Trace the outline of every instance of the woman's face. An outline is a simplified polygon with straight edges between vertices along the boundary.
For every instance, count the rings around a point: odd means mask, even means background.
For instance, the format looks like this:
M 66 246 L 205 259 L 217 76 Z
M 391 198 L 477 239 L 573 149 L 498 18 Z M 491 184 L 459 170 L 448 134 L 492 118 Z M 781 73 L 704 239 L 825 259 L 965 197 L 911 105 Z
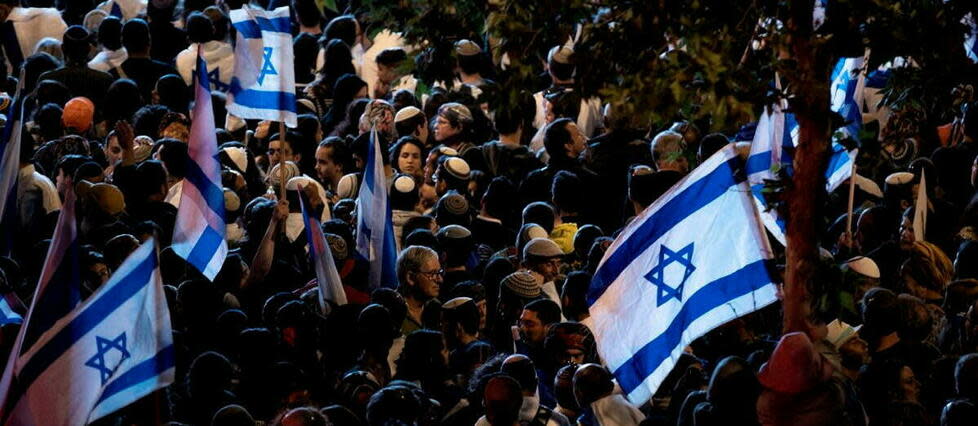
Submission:
M 106 145 L 104 149 L 105 154 L 110 165 L 113 165 L 122 159 L 122 149 L 120 145 L 116 136 L 109 137 Z
M 916 379 L 912 370 L 908 366 L 904 366 L 900 373 L 900 390 L 904 400 L 908 401 L 917 402 L 919 399 L 920 384 Z
M 398 169 L 403 173 L 415 176 L 420 176 L 422 171 L 421 154 L 421 150 L 415 145 L 407 142 L 401 149 L 397 161 Z
M 461 132 L 461 129 L 455 127 L 445 118 L 440 115 L 436 117 L 434 124 L 434 132 L 435 140 L 441 142 Z

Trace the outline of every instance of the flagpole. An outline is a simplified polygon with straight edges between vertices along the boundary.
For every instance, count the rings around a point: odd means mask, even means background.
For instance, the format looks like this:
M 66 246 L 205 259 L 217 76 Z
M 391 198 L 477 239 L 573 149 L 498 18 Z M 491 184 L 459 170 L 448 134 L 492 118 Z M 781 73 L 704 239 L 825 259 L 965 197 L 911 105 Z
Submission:
M 851 239 L 852 233 L 852 217 L 854 206 L 855 181 L 856 179 L 856 163 L 853 159 L 849 181 L 848 208 L 847 212 L 846 233 L 847 237 Z
M 279 142 L 280 140 L 279 149 L 279 186 L 281 199 L 286 199 L 286 184 L 284 176 L 285 175 L 284 171 L 285 165 L 284 155 L 285 137 L 286 127 L 284 121 L 279 121 Z

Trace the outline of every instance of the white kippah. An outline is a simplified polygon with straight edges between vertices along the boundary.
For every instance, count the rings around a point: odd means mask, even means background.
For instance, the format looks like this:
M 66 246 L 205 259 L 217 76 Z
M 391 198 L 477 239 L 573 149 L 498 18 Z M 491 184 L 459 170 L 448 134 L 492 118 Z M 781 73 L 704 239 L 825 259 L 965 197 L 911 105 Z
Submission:
M 463 304 L 474 300 L 468 297 L 456 297 L 444 303 L 442 306 L 443 309 L 453 309 Z
M 407 106 L 398 110 L 395 116 L 395 122 L 400 122 L 408 119 L 423 113 L 419 108 L 412 106 Z
M 891 185 L 903 185 L 912 182 L 915 177 L 914 173 L 906 172 L 897 172 L 891 174 L 886 177 L 885 183 Z
M 880 278 L 880 271 L 878 265 L 871 258 L 861 256 L 855 257 L 847 261 L 846 264 L 850 269 L 858 273 L 867 277 L 876 279 Z
M 565 45 L 556 46 L 551 49 L 548 54 L 548 61 L 551 61 L 562 64 L 571 64 L 571 57 L 574 53 L 574 50 L 572 48 Z
M 244 173 L 247 169 L 247 152 L 245 148 L 241 147 L 226 147 L 222 149 L 228 156 L 235 165 L 240 172 Z
M 341 178 L 337 185 L 337 195 L 341 198 L 353 198 L 357 196 L 358 188 L 358 180 L 356 174 L 347 174 Z
M 407 193 L 411 192 L 416 188 L 416 184 L 415 180 L 411 176 L 405 175 L 400 175 L 395 178 L 393 182 L 393 186 L 395 190 L 401 193 Z
M 468 179 L 471 171 L 469 164 L 464 159 L 457 157 L 452 157 L 447 159 L 444 164 L 445 170 L 454 176 L 460 179 Z

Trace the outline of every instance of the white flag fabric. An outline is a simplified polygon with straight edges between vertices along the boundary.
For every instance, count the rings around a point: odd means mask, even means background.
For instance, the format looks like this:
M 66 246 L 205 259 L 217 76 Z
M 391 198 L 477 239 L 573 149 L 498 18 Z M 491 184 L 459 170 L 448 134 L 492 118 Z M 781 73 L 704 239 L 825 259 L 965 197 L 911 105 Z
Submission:
M 373 289 L 383 286 L 394 288 L 397 284 L 395 269 L 397 254 L 393 231 L 392 212 L 388 197 L 388 185 L 382 162 L 383 154 L 381 150 L 376 129 L 371 129 L 368 154 L 363 177 L 363 182 L 357 195 L 357 213 L 356 250 L 369 261 L 368 288 Z
M 160 274 L 155 240 L 150 239 L 130 255 L 108 281 L 87 300 L 59 320 L 15 360 L 11 392 L 8 396 L 8 406 L 13 407 L 4 420 L 6 425 L 83 425 L 103 417 L 173 382 L 175 373 L 175 358 L 171 326 Z M 45 306 L 32 306 L 32 310 L 44 310 Z
M 594 276 L 587 297 L 590 308 L 592 327 L 600 355 L 614 374 L 628 399 L 635 404 L 646 403 L 669 373 L 688 344 L 718 326 L 776 301 L 776 288 L 769 275 L 766 264 L 771 255 L 743 169 L 743 164 L 733 146 L 728 145 L 703 163 L 638 216 L 610 246 Z
M 347 300 L 344 288 L 333 258 L 332 253 L 323 233 L 320 222 L 316 216 L 310 212 L 311 208 L 301 186 L 298 192 L 304 227 L 308 243 L 308 249 L 311 263 L 315 269 L 319 294 L 319 301 L 321 310 L 324 314 L 328 313 L 326 303 L 327 299 L 338 305 L 345 305 Z M 328 205 L 323 208 L 328 209 Z
M 236 40 L 234 74 L 228 96 L 227 111 L 238 118 L 284 121 L 288 127 L 295 127 L 297 123 L 292 39 L 288 6 L 284 6 L 271 11 L 249 7 L 245 7 L 230 11 L 232 24 L 237 32 Z

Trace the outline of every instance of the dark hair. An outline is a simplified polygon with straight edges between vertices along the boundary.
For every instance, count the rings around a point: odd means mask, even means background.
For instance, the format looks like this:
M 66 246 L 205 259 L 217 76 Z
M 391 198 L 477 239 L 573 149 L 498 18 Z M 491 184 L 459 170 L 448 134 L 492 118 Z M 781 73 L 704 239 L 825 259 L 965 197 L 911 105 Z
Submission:
M 121 78 L 112 83 L 109 87 L 106 93 L 106 98 L 111 100 L 111 102 L 105 102 L 103 107 L 104 117 L 109 122 L 120 120 L 127 121 L 132 121 L 134 115 L 144 104 L 140 91 L 135 82 L 129 79 Z
M 561 297 L 567 299 L 572 302 L 564 305 L 562 308 L 566 317 L 570 320 L 575 320 L 589 311 L 586 296 L 589 289 L 592 276 L 585 271 L 573 271 L 567 275 L 562 288 Z
M 502 220 L 507 220 L 511 218 L 513 213 L 514 202 L 517 198 L 516 187 L 509 179 L 503 176 L 499 176 L 492 179 L 488 185 L 481 201 L 484 205 L 487 213 L 493 217 Z
M 397 378 L 411 381 L 421 380 L 423 388 L 428 388 L 427 383 L 440 383 L 447 373 L 447 366 L 442 358 L 441 351 L 444 347 L 443 337 L 441 332 L 423 329 L 412 332 L 406 337 L 403 350 L 396 361 Z
M 103 171 L 102 167 L 97 163 L 93 161 L 87 161 L 79 165 L 78 165 L 73 175 L 73 181 L 78 182 L 82 180 L 91 180 L 90 177 L 98 177 L 102 175 Z
M 162 162 L 165 166 L 168 173 L 172 176 L 178 178 L 182 178 L 186 175 L 189 159 L 188 148 L 187 144 L 179 140 L 169 138 L 165 138 L 160 140 L 156 143 L 162 151 L 159 157 Z
M 61 107 L 53 103 L 47 103 L 42 106 L 35 112 L 33 121 L 40 127 L 40 134 L 44 142 L 54 140 L 63 136 L 63 131 L 61 122 L 63 111 Z M 28 148 L 32 148 L 28 143 Z M 33 154 L 31 149 L 31 156 Z
M 408 244 L 404 244 L 409 234 L 416 230 L 430 230 L 431 226 L 435 220 L 432 216 L 426 215 L 422 215 L 409 218 L 402 227 L 402 246 L 407 248 Z
M 184 113 L 188 111 L 190 99 L 188 87 L 182 78 L 175 74 L 167 74 L 160 77 L 156 83 L 156 91 L 159 97 L 159 104 L 167 107 L 171 111 Z
M 403 47 L 393 47 L 382 50 L 376 57 L 375 60 L 378 65 L 383 65 L 389 67 L 395 67 L 403 61 L 407 59 L 407 55 Z
M 535 312 L 537 316 L 545 327 L 550 324 L 556 323 L 560 321 L 561 310 L 559 304 L 549 299 L 543 298 L 532 301 L 524 306 L 524 310 L 529 310 Z
M 568 80 L 573 78 L 574 73 L 576 65 L 572 64 L 564 64 L 551 60 L 547 62 L 550 73 L 557 79 L 562 80 Z
M 56 69 L 62 65 L 61 61 L 55 57 L 45 52 L 41 52 L 30 56 L 25 59 L 23 65 L 24 76 L 23 93 L 31 93 L 35 88 L 41 75 L 48 71 Z
M 465 333 L 472 335 L 477 334 L 479 330 L 480 314 L 479 310 L 474 301 L 467 301 L 451 309 L 443 309 L 443 323 L 446 324 L 456 323 L 460 325 Z
M 465 74 L 472 74 L 478 73 L 481 71 L 483 63 L 483 56 L 481 53 L 474 55 L 457 55 L 457 62 L 459 67 Z
M 407 176 L 412 179 L 414 178 L 400 173 L 395 173 L 391 181 L 391 188 L 389 192 L 391 209 L 395 210 L 410 211 L 414 209 L 420 199 L 419 189 L 420 185 L 416 184 L 413 190 L 406 193 L 395 190 L 393 186 L 396 179 L 402 176 Z
M 79 31 L 83 31 L 85 35 L 85 39 L 80 39 L 73 37 L 63 37 L 62 46 L 62 51 L 66 62 L 72 63 L 87 62 L 89 53 L 91 49 L 90 35 L 87 30 L 82 27 L 71 26 L 64 32 L 66 34 L 75 30 L 73 29 L 78 27 Z
M 210 19 L 213 25 L 213 40 L 223 41 L 227 36 L 229 30 L 230 22 L 229 18 L 222 9 L 216 6 L 208 6 L 203 10 L 203 14 Z
M 145 20 L 134 18 L 125 23 L 122 30 L 122 45 L 132 54 L 135 52 L 142 52 L 148 49 L 151 41 L 149 27 Z
M 391 99 L 390 103 L 397 112 L 407 106 L 421 107 L 421 105 L 413 92 L 406 89 L 398 89 L 391 94 Z
M 190 43 L 205 43 L 214 39 L 214 23 L 206 16 L 200 12 L 193 12 L 186 18 L 186 30 L 187 38 Z
M 554 176 L 551 191 L 553 204 L 560 210 L 575 213 L 580 212 L 584 202 L 583 198 L 584 190 L 582 182 L 578 176 L 572 172 L 565 170 L 561 170 Z
M 533 223 L 542 227 L 548 234 L 553 231 L 555 215 L 555 213 L 551 205 L 545 202 L 538 202 L 540 201 L 527 204 L 522 211 L 522 224 L 528 224 Z
M 336 39 L 341 41 L 350 46 L 354 44 L 356 40 L 357 33 L 356 29 L 357 25 L 356 18 L 352 15 L 342 15 L 334 18 L 327 24 L 323 31 L 323 35 L 320 41 L 321 45 L 326 46 L 332 40 Z
M 349 45 L 338 39 L 334 39 L 329 41 L 324 50 L 324 68 L 318 71 L 323 74 L 323 83 L 329 87 L 333 87 L 337 80 L 342 76 L 346 74 L 355 74 L 356 71 L 352 63 L 352 56 Z
M 66 177 L 74 177 L 75 173 L 80 166 L 85 163 L 93 159 L 89 156 L 77 154 L 68 154 L 60 158 L 57 162 L 54 175 L 59 171 Z
M 119 50 L 122 46 L 122 22 L 118 17 L 110 16 L 102 20 L 98 28 L 97 39 L 98 43 L 110 50 Z
M 294 0 L 293 3 L 296 18 L 301 25 L 308 27 L 320 27 L 322 23 L 323 19 L 322 11 L 319 9 L 314 0 Z
M 159 126 L 160 122 L 165 115 L 171 111 L 166 106 L 155 104 L 157 105 L 146 105 L 137 110 L 133 116 L 133 126 L 135 135 L 145 135 L 155 140 L 159 137 Z
M 522 108 L 518 107 L 514 107 L 497 111 L 494 117 L 494 129 L 500 134 L 512 134 L 517 132 L 523 122 L 523 117 Z
M 315 37 L 308 33 L 301 33 L 293 39 L 294 65 L 295 79 L 297 83 L 306 84 L 315 80 L 316 59 L 318 54 L 318 45 Z
M 60 106 L 64 106 L 71 97 L 71 93 L 65 84 L 59 81 L 45 79 L 39 82 L 35 90 L 35 97 L 38 104 L 54 103 Z
M 573 120 L 566 118 L 560 118 L 549 124 L 546 128 L 544 134 L 544 146 L 551 159 L 563 159 L 566 155 L 567 151 L 565 145 L 572 142 L 571 132 L 567 129 L 567 125 L 573 123 Z
M 532 361 L 527 357 L 523 355 L 512 355 L 503 362 L 500 372 L 515 379 L 519 384 L 523 393 L 532 393 L 537 389 L 538 383 L 538 379 L 535 367 Z
M 729 139 L 722 133 L 712 133 L 707 135 L 701 140 L 699 148 L 699 155 L 702 160 L 705 160 L 721 149 L 725 146 L 730 143 Z
M 421 126 L 425 124 L 427 119 L 424 113 L 421 112 L 416 115 L 398 122 L 395 122 L 395 127 L 397 135 L 404 137 L 413 136 L 416 130 Z
M 365 98 L 353 100 L 347 107 L 344 120 L 335 126 L 335 127 L 331 133 L 332 136 L 356 136 L 359 131 L 359 119 L 370 102 L 370 100 Z
M 318 147 L 323 148 L 329 148 L 328 154 L 330 159 L 335 163 L 341 165 L 343 169 L 343 173 L 348 173 L 354 169 L 352 151 L 347 144 L 342 138 L 335 136 L 329 136 L 319 143 Z
M 423 157 L 424 151 L 424 147 L 421 141 L 412 136 L 403 136 L 389 149 L 389 160 L 392 167 L 396 172 L 401 172 L 398 167 L 397 161 L 403 148 L 407 145 L 415 145 L 418 149 Z

